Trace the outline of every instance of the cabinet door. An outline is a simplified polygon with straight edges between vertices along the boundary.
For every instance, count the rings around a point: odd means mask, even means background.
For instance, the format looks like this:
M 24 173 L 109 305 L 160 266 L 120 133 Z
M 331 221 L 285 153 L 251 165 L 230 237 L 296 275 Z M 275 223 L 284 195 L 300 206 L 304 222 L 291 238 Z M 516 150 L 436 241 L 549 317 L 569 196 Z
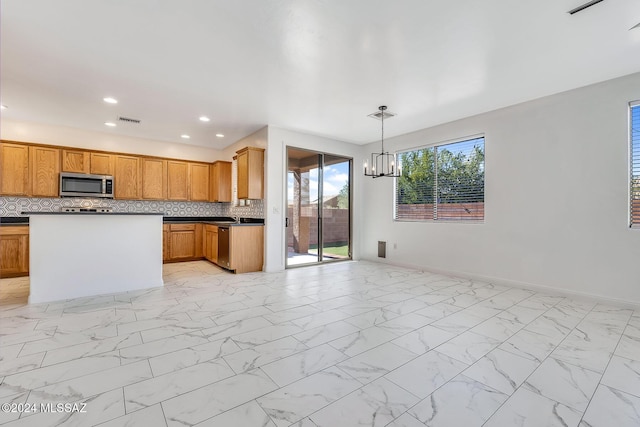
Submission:
M 29 267 L 29 235 L 28 226 L 6 226 L 0 228 L 0 277 L 12 277 L 28 275 Z
M 218 227 L 211 225 L 205 225 L 204 232 L 203 245 L 204 253 L 204 257 L 208 260 L 215 263 L 217 261 Z
M 170 224 L 170 242 L 169 247 L 171 260 L 187 259 L 196 257 L 196 224 Z M 201 228 L 200 231 L 202 233 Z
M 29 146 L 9 143 L 0 143 L 0 194 L 5 195 L 12 195 L 25 196 L 29 195 L 30 191 L 29 162 Z
M 95 153 L 91 152 L 90 155 L 90 174 L 110 175 L 114 175 L 115 165 L 115 160 L 113 155 L 104 153 Z
M 249 197 L 249 175 L 248 177 L 249 169 L 249 161 L 248 150 L 243 152 L 238 152 L 237 157 L 237 195 L 238 199 L 245 199 Z
M 203 258 L 204 254 L 203 253 L 203 224 L 199 223 L 195 223 L 195 240 L 194 245 L 195 257 L 198 258 Z
M 59 197 L 60 149 L 35 146 L 31 146 L 30 151 L 31 193 L 32 197 Z
M 219 227 L 215 226 L 211 236 L 211 261 L 217 263 L 218 257 L 218 228 Z
M 169 225 L 167 224 L 163 224 L 163 261 L 166 261 L 170 259 L 170 232 Z
M 209 201 L 209 165 L 203 164 L 189 163 L 190 189 L 190 200 L 195 201 Z
M 264 167 L 264 149 L 255 147 L 247 147 L 237 152 L 237 177 L 238 199 L 263 199 Z
M 188 162 L 185 162 L 169 160 L 167 163 L 167 198 L 170 200 L 188 200 Z
M 141 193 L 141 183 L 140 162 L 140 158 L 131 156 L 117 155 L 115 165 L 114 183 L 115 191 L 115 198 L 120 199 L 140 199 Z
M 62 152 L 62 171 L 66 172 L 85 173 L 90 173 L 90 154 L 88 151 L 63 149 Z
M 203 251 L 205 259 L 212 261 L 211 244 L 211 238 L 212 232 L 208 226 L 205 226 L 203 240 Z
M 167 195 L 166 191 L 167 187 L 167 160 L 148 158 L 142 158 L 142 198 L 145 199 L 162 200 L 166 199 Z
M 230 227 L 230 268 L 238 273 L 262 271 L 263 267 L 264 239 L 264 226 L 243 226 L 241 227 Z
M 231 202 L 231 179 L 232 163 L 220 161 L 213 163 L 210 167 L 210 201 L 215 202 Z

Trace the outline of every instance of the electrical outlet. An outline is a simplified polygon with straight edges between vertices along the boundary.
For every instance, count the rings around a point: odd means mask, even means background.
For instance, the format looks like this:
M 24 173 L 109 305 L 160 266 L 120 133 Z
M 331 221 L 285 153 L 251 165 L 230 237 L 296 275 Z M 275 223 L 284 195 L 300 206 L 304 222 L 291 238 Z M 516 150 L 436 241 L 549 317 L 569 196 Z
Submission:
M 393 248 L 394 250 L 397 249 L 397 243 L 393 243 Z

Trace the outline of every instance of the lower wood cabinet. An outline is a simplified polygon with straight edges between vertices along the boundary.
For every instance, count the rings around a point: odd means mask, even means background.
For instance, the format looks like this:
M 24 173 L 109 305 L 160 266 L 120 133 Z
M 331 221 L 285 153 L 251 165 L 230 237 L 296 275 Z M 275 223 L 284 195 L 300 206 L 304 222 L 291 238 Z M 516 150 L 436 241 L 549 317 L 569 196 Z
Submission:
M 0 278 L 26 276 L 29 274 L 29 226 L 2 226 L 0 229 Z
M 263 267 L 264 241 L 264 226 L 233 226 L 228 228 L 230 229 L 230 244 L 229 253 L 230 269 L 238 273 L 262 271 Z
M 170 240 L 170 225 L 168 224 L 163 224 L 163 262 L 167 262 L 170 258 L 170 252 L 169 248 Z
M 204 234 L 203 241 L 204 257 L 208 260 L 212 262 L 217 263 L 218 257 L 218 227 L 214 225 L 204 224 Z
M 218 264 L 218 226 L 210 224 L 192 223 L 181 223 L 179 224 L 163 224 L 163 262 L 171 262 L 190 261 L 204 258 L 214 263 Z M 229 269 L 239 273 L 262 271 L 264 256 L 264 226 L 235 226 L 230 227 Z
M 169 229 L 163 228 L 163 260 L 167 262 L 194 260 L 203 258 L 203 239 L 202 224 L 196 223 L 188 223 L 186 224 L 164 224 Z

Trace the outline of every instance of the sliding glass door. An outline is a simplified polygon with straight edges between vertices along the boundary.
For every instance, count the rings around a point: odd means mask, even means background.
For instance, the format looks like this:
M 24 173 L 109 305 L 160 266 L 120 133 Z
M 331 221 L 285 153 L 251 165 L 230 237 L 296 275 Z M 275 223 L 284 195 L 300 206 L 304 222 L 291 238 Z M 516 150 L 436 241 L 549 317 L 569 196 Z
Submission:
M 287 183 L 288 203 L 286 224 L 287 238 L 287 245 L 286 263 L 287 267 L 351 259 L 351 206 L 350 187 L 352 159 L 319 152 L 287 147 Z

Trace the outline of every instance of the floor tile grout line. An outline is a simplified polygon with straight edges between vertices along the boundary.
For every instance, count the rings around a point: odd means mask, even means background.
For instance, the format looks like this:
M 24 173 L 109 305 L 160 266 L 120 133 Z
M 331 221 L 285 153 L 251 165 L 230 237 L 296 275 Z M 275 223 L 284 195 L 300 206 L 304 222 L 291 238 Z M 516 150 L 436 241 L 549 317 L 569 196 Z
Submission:
M 630 321 L 633 316 L 634 311 L 632 311 L 625 324 L 619 337 L 615 347 L 613 349 L 605 367 L 595 388 L 593 393 L 590 398 L 584 411 L 581 415 L 579 423 L 582 423 L 585 416 L 594 397 L 596 392 L 601 385 L 608 387 L 606 384 L 602 384 L 602 380 L 605 375 L 619 345 L 624 335 L 624 332 Z

